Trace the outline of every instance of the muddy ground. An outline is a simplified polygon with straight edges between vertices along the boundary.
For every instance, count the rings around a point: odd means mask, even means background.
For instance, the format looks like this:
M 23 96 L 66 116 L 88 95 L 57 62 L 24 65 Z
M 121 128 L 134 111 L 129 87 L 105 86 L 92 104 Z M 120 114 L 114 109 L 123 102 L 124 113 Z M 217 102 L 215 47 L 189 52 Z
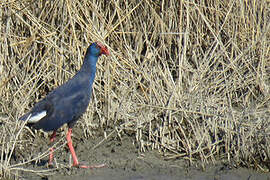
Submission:
M 203 172 L 200 166 L 195 167 L 195 165 L 189 166 L 188 161 L 182 159 L 166 161 L 162 158 L 161 154 L 156 151 L 151 151 L 143 153 L 139 153 L 133 142 L 133 138 L 126 136 L 121 141 L 116 137 L 112 137 L 105 141 L 95 149 L 91 149 L 103 139 L 101 138 L 89 138 L 86 140 L 82 138 L 78 138 L 78 127 L 74 131 L 74 145 L 79 161 L 87 162 L 90 164 L 96 165 L 105 163 L 107 166 L 103 168 L 95 169 L 87 169 L 69 168 L 69 162 L 70 156 L 67 148 L 62 148 L 55 152 L 55 160 L 59 168 L 48 172 L 49 175 L 34 173 L 23 171 L 18 172 L 20 179 L 39 180 L 43 179 L 56 180 L 89 180 L 87 179 L 96 180 L 168 180 L 179 180 L 183 179 L 194 180 L 227 180 L 270 180 L 270 173 L 260 173 L 249 169 L 241 168 L 236 168 L 224 163 L 218 163 L 215 165 L 209 165 Z M 22 168 L 35 171 L 48 169 L 46 165 L 48 158 L 47 156 L 38 162 L 23 166 Z M 49 147 L 43 146 L 46 142 L 43 137 L 41 137 L 36 140 L 40 142 L 41 146 L 40 150 L 44 150 Z M 64 133 L 60 134 L 58 138 L 64 135 Z

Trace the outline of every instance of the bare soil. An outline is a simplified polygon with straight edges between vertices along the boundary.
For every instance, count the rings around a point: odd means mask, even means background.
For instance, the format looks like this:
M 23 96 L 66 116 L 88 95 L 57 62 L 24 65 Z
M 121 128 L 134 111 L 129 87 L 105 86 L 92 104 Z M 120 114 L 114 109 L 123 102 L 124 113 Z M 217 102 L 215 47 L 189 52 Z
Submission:
M 70 162 L 70 154 L 67 148 L 61 148 L 55 152 L 55 166 L 58 166 L 46 175 L 42 174 L 38 175 L 37 171 L 49 169 L 46 165 L 48 157 L 43 158 L 39 162 L 27 165 L 22 168 L 29 170 L 33 170 L 34 172 L 21 171 L 17 174 L 23 179 L 37 180 L 42 179 L 57 180 L 61 179 L 70 180 L 84 180 L 88 179 L 95 180 L 104 180 L 108 179 L 117 180 L 179 180 L 183 179 L 196 180 L 206 180 L 210 179 L 221 180 L 258 180 L 270 180 L 270 174 L 257 172 L 250 169 L 241 168 L 237 168 L 225 163 L 219 162 L 217 164 L 207 166 L 203 171 L 200 165 L 190 165 L 186 159 L 169 160 L 165 160 L 159 152 L 155 151 L 148 151 L 144 153 L 140 153 L 135 145 L 133 137 L 126 136 L 121 139 L 114 137 L 109 138 L 94 149 L 92 148 L 102 140 L 102 138 L 92 138 L 84 139 L 78 127 L 74 129 L 73 142 L 80 162 L 96 165 L 105 163 L 107 167 L 95 169 L 80 169 L 69 166 Z M 44 137 L 37 137 L 35 141 L 40 141 L 41 147 L 36 148 L 36 151 L 41 150 L 46 150 L 49 146 L 44 146 L 45 142 Z M 58 139 L 65 134 L 60 133 Z

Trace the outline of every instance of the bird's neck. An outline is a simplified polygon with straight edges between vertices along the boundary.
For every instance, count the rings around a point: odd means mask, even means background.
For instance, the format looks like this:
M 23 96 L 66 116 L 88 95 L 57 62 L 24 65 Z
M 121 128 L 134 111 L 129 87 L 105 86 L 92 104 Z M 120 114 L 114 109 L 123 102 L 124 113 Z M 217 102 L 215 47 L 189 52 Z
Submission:
M 95 75 L 96 69 L 96 65 L 98 58 L 99 57 L 88 55 L 87 54 L 84 60 L 83 64 L 80 70 L 81 71 L 87 73 L 88 73 L 92 76 L 94 77 Z

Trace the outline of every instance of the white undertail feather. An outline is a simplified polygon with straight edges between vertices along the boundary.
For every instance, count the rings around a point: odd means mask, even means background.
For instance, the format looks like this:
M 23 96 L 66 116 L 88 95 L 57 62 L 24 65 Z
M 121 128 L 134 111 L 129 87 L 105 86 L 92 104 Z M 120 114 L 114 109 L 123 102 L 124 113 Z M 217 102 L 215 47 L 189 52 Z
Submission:
M 36 123 L 37 122 L 47 115 L 46 111 L 41 111 L 40 113 L 33 115 L 35 116 L 30 115 L 30 118 L 28 120 L 29 123 Z

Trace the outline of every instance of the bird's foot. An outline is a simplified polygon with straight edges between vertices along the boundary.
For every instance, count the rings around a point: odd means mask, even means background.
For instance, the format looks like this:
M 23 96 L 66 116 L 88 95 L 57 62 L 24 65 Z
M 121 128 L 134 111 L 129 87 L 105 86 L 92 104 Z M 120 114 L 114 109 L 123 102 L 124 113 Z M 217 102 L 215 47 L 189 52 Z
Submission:
M 86 169 L 88 169 L 101 168 L 106 167 L 106 164 L 94 165 L 86 165 L 83 163 L 74 163 L 73 166 L 74 167 Z
M 54 163 L 49 161 L 47 164 L 47 168 L 54 168 Z

